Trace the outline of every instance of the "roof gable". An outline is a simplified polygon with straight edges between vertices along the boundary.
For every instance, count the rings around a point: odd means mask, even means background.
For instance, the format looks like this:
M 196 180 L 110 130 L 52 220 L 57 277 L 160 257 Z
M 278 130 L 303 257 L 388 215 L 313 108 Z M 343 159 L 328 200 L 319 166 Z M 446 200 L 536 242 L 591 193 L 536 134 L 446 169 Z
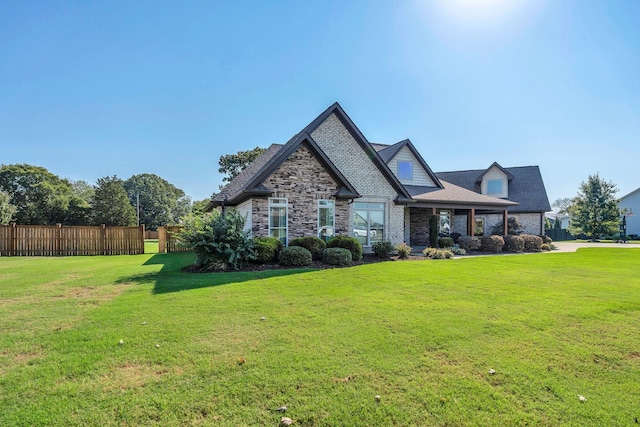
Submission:
M 443 186 L 436 175 L 431 169 L 409 139 L 404 140 L 378 151 L 378 153 L 388 166 L 404 149 L 409 150 L 424 172 L 431 181 L 433 181 L 434 185 L 439 188 L 443 188 Z M 404 183 L 410 185 L 410 183 Z
M 508 181 L 510 181 L 513 179 L 513 175 L 500 165 L 496 162 L 493 162 L 492 164 L 479 175 L 476 181 L 478 183 L 482 182 L 483 179 L 486 174 L 490 173 L 493 168 L 497 168 L 507 176 Z

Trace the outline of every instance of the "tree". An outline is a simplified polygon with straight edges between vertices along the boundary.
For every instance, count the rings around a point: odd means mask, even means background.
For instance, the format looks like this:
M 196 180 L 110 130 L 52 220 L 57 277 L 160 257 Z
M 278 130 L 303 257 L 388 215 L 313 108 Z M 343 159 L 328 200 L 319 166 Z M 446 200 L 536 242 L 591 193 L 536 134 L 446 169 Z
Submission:
M 136 226 L 137 220 L 135 208 L 131 204 L 128 196 L 123 186 L 123 181 L 115 176 L 98 179 L 92 203 L 93 207 L 93 222 L 97 225 L 103 224 L 111 226 Z
M 191 207 L 191 213 L 195 215 L 201 215 L 205 213 L 205 210 L 211 201 L 213 194 L 212 197 L 197 201 L 194 201 Z
M 585 234 L 594 240 L 606 234 L 612 234 L 617 231 L 619 216 L 618 204 L 615 195 L 617 191 L 616 185 L 612 183 L 600 178 L 598 174 L 588 176 L 587 182 L 582 182 L 577 196 L 573 199 L 573 203 L 569 210 L 571 217 L 571 223 L 568 230 L 574 235 L 581 234 Z
M 574 202 L 574 199 L 570 198 L 560 198 L 553 202 L 552 206 L 558 209 L 558 213 L 561 214 L 568 214 L 570 209 Z
M 155 230 L 160 226 L 175 224 L 179 222 L 181 218 L 187 215 L 191 210 L 191 199 L 180 189 L 155 174 L 139 174 L 131 177 L 124 182 L 124 187 L 133 206 L 138 206 L 139 199 L 140 223 L 145 225 L 146 229 L 151 230 Z
M 229 183 L 243 170 L 261 154 L 266 150 L 264 148 L 256 147 L 253 150 L 239 151 L 235 154 L 222 155 L 219 160 L 219 168 L 218 172 L 227 175 L 222 178 L 223 183 Z
M 12 219 L 17 210 L 15 206 L 10 203 L 10 197 L 8 193 L 0 190 L 0 225 L 8 224 Z
M 92 208 L 91 206 L 95 192 L 95 190 L 93 186 L 85 181 L 80 180 L 76 181 L 71 181 L 72 194 L 69 202 L 69 206 L 65 220 L 65 223 L 72 225 L 89 225 L 92 221 Z
M 13 164 L 0 166 L 0 190 L 7 192 L 10 197 L 10 203 L 16 208 L 15 219 L 17 223 L 29 225 L 49 225 L 59 223 L 66 223 L 67 213 L 72 195 L 71 184 L 66 179 L 62 179 L 42 167 L 25 164 Z
M 522 233 L 522 227 L 517 218 L 512 216 L 507 218 L 507 235 L 518 235 Z M 492 235 L 497 235 L 502 236 L 504 233 L 504 227 L 502 222 L 494 225 L 489 233 Z

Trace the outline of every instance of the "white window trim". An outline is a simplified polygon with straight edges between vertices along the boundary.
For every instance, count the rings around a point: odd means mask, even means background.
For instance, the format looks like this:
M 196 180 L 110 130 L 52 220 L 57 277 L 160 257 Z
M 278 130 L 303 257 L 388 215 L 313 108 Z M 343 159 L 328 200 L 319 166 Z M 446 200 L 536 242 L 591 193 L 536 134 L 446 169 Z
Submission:
M 336 208 L 334 200 L 326 199 L 319 199 L 317 205 L 317 237 L 322 238 L 320 234 L 321 230 L 320 221 L 320 209 L 329 209 L 329 206 L 322 206 L 321 203 L 324 202 L 331 202 L 332 216 L 333 224 L 332 224 L 334 236 L 335 236 L 335 208 Z
M 355 214 L 356 206 L 359 203 L 368 204 L 366 205 L 377 204 L 382 204 L 384 208 L 380 209 L 371 209 L 367 207 L 368 216 L 367 220 L 366 233 L 366 241 L 363 245 L 363 247 L 372 247 L 371 239 L 371 235 L 369 212 L 374 211 L 383 212 L 383 232 L 382 241 L 386 240 L 386 236 L 388 233 L 388 219 L 387 215 L 388 211 L 387 207 L 387 203 L 382 201 L 358 201 L 353 204 L 353 210 L 351 215 L 352 217 L 352 222 Z M 352 229 L 356 226 L 353 224 Z
M 408 181 L 412 181 L 413 179 L 413 162 L 411 161 L 403 160 L 399 160 L 397 161 L 398 179 Z M 409 178 L 401 178 L 400 175 L 400 164 L 403 163 L 408 163 L 410 166 L 411 167 L 410 174 Z
M 285 230 L 285 245 L 283 246 L 288 246 L 288 225 L 289 221 L 288 208 L 288 198 L 284 197 L 277 197 L 273 198 L 268 198 L 268 233 L 271 238 L 271 233 L 272 229 L 271 224 L 271 207 L 284 207 L 285 209 L 286 223 L 284 228 Z M 279 203 L 273 202 L 277 200 L 280 201 L 281 199 L 285 203 Z M 275 229 L 281 229 L 280 227 Z

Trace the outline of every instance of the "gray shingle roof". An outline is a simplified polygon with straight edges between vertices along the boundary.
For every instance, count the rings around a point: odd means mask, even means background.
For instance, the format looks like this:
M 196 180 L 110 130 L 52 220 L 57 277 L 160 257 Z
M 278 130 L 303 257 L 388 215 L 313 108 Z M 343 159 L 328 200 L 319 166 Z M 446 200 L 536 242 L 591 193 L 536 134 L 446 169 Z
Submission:
M 501 209 L 508 208 L 511 212 L 517 204 L 516 202 L 484 195 L 478 193 L 453 184 L 441 179 L 440 182 L 444 188 L 417 186 L 405 186 L 416 202 L 428 203 L 434 205 L 445 206 L 450 205 L 454 207 L 463 207 L 467 205 L 480 209 Z
M 515 213 L 536 212 L 546 212 L 551 210 L 543 180 L 538 166 L 523 166 L 502 168 L 514 177 L 509 183 L 508 192 L 508 200 L 513 201 L 519 205 L 509 208 L 509 212 Z M 442 172 L 435 173 L 440 179 L 480 194 L 480 186 L 477 181 L 479 176 L 485 173 L 486 169 L 473 170 Z

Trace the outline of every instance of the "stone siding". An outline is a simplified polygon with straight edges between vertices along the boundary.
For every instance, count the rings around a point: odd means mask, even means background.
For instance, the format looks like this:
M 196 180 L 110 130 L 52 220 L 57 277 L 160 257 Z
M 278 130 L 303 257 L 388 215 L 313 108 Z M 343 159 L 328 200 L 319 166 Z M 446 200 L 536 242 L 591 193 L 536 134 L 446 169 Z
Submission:
M 288 240 L 298 237 L 318 236 L 318 200 L 323 199 L 334 200 L 332 196 L 338 189 L 338 185 L 305 145 L 301 145 L 299 149 L 283 162 L 280 167 L 264 180 L 264 185 L 272 190 L 274 198 L 286 198 L 288 202 Z M 254 236 L 269 236 L 269 206 L 268 199 L 252 199 L 252 231 Z M 336 234 L 342 234 L 348 232 L 348 206 L 345 200 L 335 200 L 335 228 Z
M 385 203 L 385 240 L 389 240 L 394 244 L 404 242 L 404 206 L 395 204 L 394 200 L 398 194 L 365 152 L 335 114 L 331 114 L 312 134 L 312 137 L 331 161 L 354 187 L 362 197 L 356 200 L 360 202 L 370 202 Z M 353 218 L 352 211 L 349 211 L 349 230 L 353 230 Z

